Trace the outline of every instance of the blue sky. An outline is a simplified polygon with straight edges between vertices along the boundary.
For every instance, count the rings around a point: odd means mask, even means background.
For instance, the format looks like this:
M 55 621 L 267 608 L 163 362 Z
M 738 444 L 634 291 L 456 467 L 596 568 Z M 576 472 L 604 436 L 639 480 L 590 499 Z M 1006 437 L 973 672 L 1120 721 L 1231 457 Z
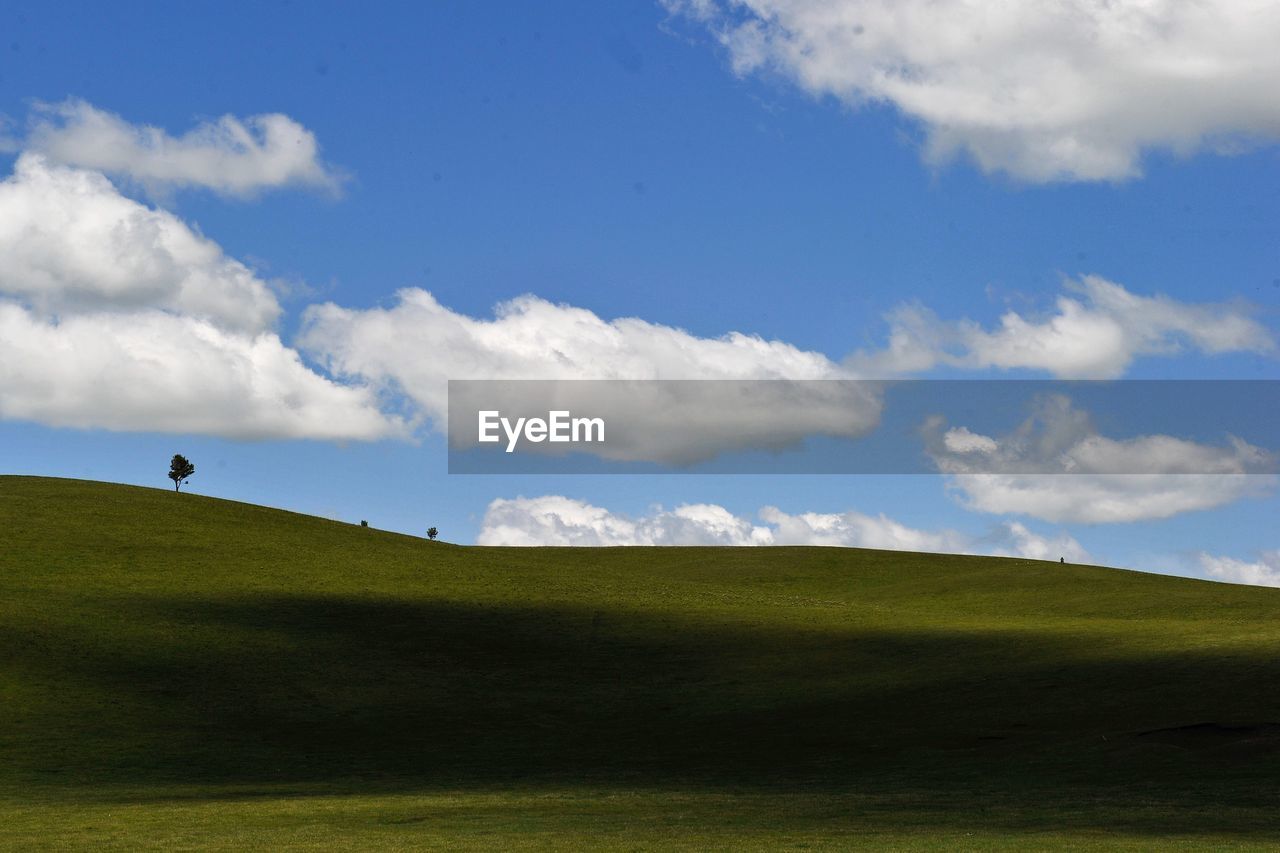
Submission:
M 1256 335 L 1277 333 L 1280 267 L 1275 116 L 1249 106 L 1204 126 L 1197 95 L 1170 98 L 1163 109 L 1186 112 L 1184 125 L 1132 128 L 1105 111 L 1060 131 L 1073 139 L 1139 138 L 1138 175 L 1109 159 L 1073 159 L 1047 180 L 1011 153 L 1042 144 L 1031 131 L 992 143 L 989 127 L 963 128 L 957 157 L 932 156 L 933 143 L 956 124 L 927 92 L 898 96 L 875 90 L 839 41 L 809 55 L 820 68 L 788 63 L 786 45 L 813 37 L 811 20 L 781 18 L 765 34 L 749 8 L 714 13 L 704 4 L 379 4 L 356 11 L 342 4 L 17 4 L 0 11 L 0 113 L 7 117 L 4 174 L 39 145 L 31 129 L 43 119 L 60 133 L 83 119 L 39 106 L 73 103 L 178 137 L 205 121 L 282 113 L 315 138 L 324 172 L 342 184 L 338 194 L 285 176 L 240 194 L 190 181 L 140 178 L 135 164 L 101 169 L 122 196 L 171 213 L 271 284 L 283 311 L 273 327 L 284 347 L 298 346 L 311 370 L 342 385 L 387 379 L 341 368 L 298 340 L 308 306 L 330 302 L 347 312 L 395 308 L 400 288 L 423 288 L 455 316 L 490 319 L 495 305 L 525 294 L 591 312 L 603 322 L 632 317 L 703 340 L 741 331 L 843 364 L 846 355 L 884 349 L 896 309 L 914 303 L 949 324 L 967 320 L 991 332 L 1009 310 L 1033 324 L 1049 321 L 1071 283 L 1095 275 L 1133 295 L 1250 318 L 1254 338 L 1210 353 L 1184 324 L 1131 351 L 1112 375 L 1136 378 L 1280 378 L 1280 363 Z M 843 523 L 852 543 L 883 544 L 880 514 L 918 532 L 956 531 L 969 544 L 994 534 L 1011 549 L 1010 522 L 1058 544 L 1068 537 L 1097 562 L 1195 574 L 1207 570 L 1199 552 L 1266 568 L 1275 548 L 1273 491 L 1150 519 L 1105 524 L 1068 515 L 974 511 L 939 477 L 448 477 L 442 437 L 420 423 L 409 439 L 229 439 L 225 429 L 149 429 L 145 417 L 129 415 L 127 429 L 78 428 L 14 405 L 0 409 L 0 471 L 115 480 L 164 487 L 168 455 L 182 451 L 198 464 L 192 490 L 413 532 L 435 525 L 451 541 L 474 542 L 493 499 L 560 495 L 634 522 L 686 504 L 713 504 L 756 526 L 762 506 L 788 513 L 862 514 Z M 916 376 L 1063 376 L 1051 361 L 1013 367 L 1005 355 L 929 362 Z M 32 287 L 12 283 L 6 298 L 36 311 Z M 1081 87 L 1124 89 L 1131 81 L 1118 70 L 1116 80 L 1081 78 Z M 429 362 L 448 341 L 425 339 L 414 351 Z M 384 411 L 413 412 L 421 400 L 383 399 Z M 1122 316 L 1121 331 L 1156 312 L 1153 304 Z M 923 36 L 892 30 L 909 58 Z M 543 506 L 569 528 L 596 523 Z M 94 170 L 94 163 L 55 152 L 65 168 Z M 988 117 L 992 127 L 1021 127 L 1002 113 Z M 1226 148 L 1217 140 L 1235 134 L 1248 140 Z

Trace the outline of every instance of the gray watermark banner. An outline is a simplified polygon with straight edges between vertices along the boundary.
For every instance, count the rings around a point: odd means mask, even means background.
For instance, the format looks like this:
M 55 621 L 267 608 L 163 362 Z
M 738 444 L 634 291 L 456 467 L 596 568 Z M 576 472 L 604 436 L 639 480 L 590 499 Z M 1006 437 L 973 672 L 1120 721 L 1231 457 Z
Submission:
M 742 473 L 747 474 L 980 474 L 1274 475 L 1280 465 L 1280 380 L 450 380 L 447 434 L 450 474 Z

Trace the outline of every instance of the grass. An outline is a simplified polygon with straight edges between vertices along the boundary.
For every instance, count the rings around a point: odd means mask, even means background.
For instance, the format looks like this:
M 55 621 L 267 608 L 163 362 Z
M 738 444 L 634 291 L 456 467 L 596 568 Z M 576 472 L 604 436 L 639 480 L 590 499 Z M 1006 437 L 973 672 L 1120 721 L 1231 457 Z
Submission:
M 82 481 L 0 476 L 0 845 L 21 849 L 484 848 L 694 849 L 1268 847 L 1280 833 L 1274 798 L 1280 776 L 1280 711 L 1280 591 L 1046 562 L 826 548 L 520 549 L 462 547 L 198 495 Z

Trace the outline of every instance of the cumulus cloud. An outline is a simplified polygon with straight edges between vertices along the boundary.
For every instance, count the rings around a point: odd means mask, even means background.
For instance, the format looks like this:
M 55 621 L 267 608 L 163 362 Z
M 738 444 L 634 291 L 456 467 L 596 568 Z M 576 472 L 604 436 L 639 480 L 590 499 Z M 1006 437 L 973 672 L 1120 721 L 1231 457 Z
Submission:
M 586 310 L 526 296 L 501 304 L 492 319 L 473 318 L 445 308 L 427 291 L 406 288 L 392 307 L 358 310 L 327 304 L 307 309 L 299 344 L 334 373 L 393 388 L 405 394 L 438 426 L 447 421 L 449 379 L 757 380 L 850 378 L 849 371 L 822 354 L 736 332 L 717 338 L 702 338 L 676 328 L 630 318 L 607 321 Z M 780 449 L 815 434 L 857 437 L 877 425 L 881 400 L 873 385 L 845 383 L 802 383 L 780 388 L 706 385 L 693 389 L 671 383 L 662 385 L 628 384 L 612 388 L 597 383 L 576 390 L 566 385 L 555 389 L 560 406 L 579 400 L 575 412 L 607 413 L 618 428 L 598 450 L 608 458 L 685 464 L 746 447 Z M 516 385 L 504 385 L 501 392 L 509 401 L 522 392 Z
M 1210 578 L 1232 583 L 1276 587 L 1280 587 L 1280 549 L 1260 553 L 1256 561 L 1246 561 L 1224 556 L 1216 556 L 1201 552 L 1197 557 L 1200 566 Z
M 1088 553 L 1065 532 L 1046 538 L 1017 523 L 1000 524 L 984 537 L 972 537 L 951 530 L 929 531 L 912 528 L 883 515 L 872 516 L 856 512 L 788 514 L 774 507 L 764 507 L 758 515 L 763 524 L 755 524 L 715 504 L 688 504 L 669 510 L 658 508 L 634 518 L 564 496 L 549 495 L 531 498 L 497 499 L 489 505 L 476 543 L 482 545 L 543 546 L 727 545 L 805 545 L 1008 556 L 1052 560 L 1062 557 L 1074 562 L 1088 561 Z
M 1280 34 L 1280 8 L 1262 1 L 1092 0 L 979 3 L 955 0 L 666 0 L 665 6 L 705 24 L 728 52 L 735 73 L 780 73 L 814 96 L 833 96 L 856 108 L 871 103 L 891 105 L 924 127 L 927 158 L 936 164 L 964 151 L 986 172 L 1003 172 L 1032 183 L 1060 180 L 1123 180 L 1140 174 L 1143 152 L 1158 148 L 1184 155 L 1205 148 L 1232 151 L 1243 141 L 1280 138 L 1280 104 L 1271 93 L 1280 75 L 1280 54 L 1273 47 Z
M 737 517 L 722 507 L 709 504 L 682 505 L 672 510 L 658 509 L 645 516 L 634 519 L 585 502 L 561 496 L 548 495 L 533 498 L 495 499 L 488 507 L 476 543 L 482 545 L 540 546 L 726 545 L 770 544 L 768 530 Z
M 275 113 L 239 118 L 229 115 L 202 123 L 177 138 L 156 127 L 135 125 L 78 99 L 38 106 L 24 148 L 41 153 L 52 161 L 130 179 L 153 191 L 200 186 L 228 196 L 250 196 L 262 190 L 290 186 L 308 186 L 336 192 L 341 186 L 341 177 L 321 161 L 316 136 L 287 115 Z
M 154 311 L 76 315 L 53 321 L 42 320 L 19 305 L 0 301 L 0 417 L 29 420 L 53 426 L 205 434 L 242 439 L 291 438 L 364 440 L 406 434 L 404 423 L 381 413 L 369 389 L 339 385 L 313 372 L 272 333 L 247 334 L 220 328 L 206 321 Z
M 406 422 L 383 414 L 370 388 L 339 384 L 313 371 L 270 330 L 281 309 L 265 282 L 173 215 L 126 199 L 101 173 L 50 164 L 44 156 L 26 153 L 19 158 L 13 175 L 0 183 L 0 417 L 26 419 L 57 426 L 200 433 L 239 438 L 369 439 L 408 434 Z
M 939 366 L 975 369 L 1021 369 L 1045 371 L 1061 378 L 1114 378 L 1122 375 L 1137 357 L 1176 354 L 1191 348 L 1210 355 L 1238 352 L 1270 353 L 1277 348 L 1269 331 L 1251 316 L 1245 304 L 1187 304 L 1162 295 L 1142 296 L 1093 274 L 1066 283 L 1067 292 L 1057 298 L 1054 313 L 1033 319 L 1013 311 L 1006 312 L 994 329 L 986 329 L 971 320 L 943 321 L 922 305 L 906 305 L 891 313 L 889 342 L 883 350 L 855 353 L 846 364 L 860 374 L 882 376 L 920 372 Z
M 840 362 L 784 342 L 733 332 L 718 338 L 699 338 L 682 330 L 633 318 L 607 321 L 587 310 L 526 296 L 498 305 L 493 319 L 468 317 L 442 306 L 429 292 L 414 288 L 401 290 L 393 307 L 362 310 L 326 304 L 307 309 L 302 344 L 342 372 L 397 384 L 434 418 L 446 408 L 446 378 L 573 379 L 819 379 L 884 378 L 928 371 L 936 366 L 1040 370 L 1065 378 L 1112 378 L 1122 375 L 1138 356 L 1174 355 L 1190 347 L 1208 354 L 1276 351 L 1275 341 L 1244 304 L 1190 304 L 1161 295 L 1142 296 L 1094 275 L 1066 283 L 1068 293 L 1057 298 L 1055 314 L 1031 319 L 1011 311 L 990 331 L 970 320 L 944 321 L 920 306 L 905 306 L 890 317 L 890 338 L 884 349 L 857 352 Z
M 1053 395 L 1042 400 L 1034 413 L 1010 434 L 997 438 L 974 433 L 964 427 L 947 429 L 941 421 L 931 421 L 924 429 L 927 451 L 940 472 L 951 475 L 950 485 L 969 509 L 996 514 L 1022 514 L 1052 522 L 1128 522 L 1164 518 L 1189 511 L 1204 510 L 1265 493 L 1275 486 L 1276 455 L 1232 436 L 1221 446 L 1206 445 L 1166 435 L 1148 435 L 1119 440 L 1099 435 L 1087 413 L 1075 408 L 1066 396 Z
M 636 318 L 605 320 L 589 311 L 526 296 L 501 304 L 491 319 L 451 312 L 423 290 L 403 289 L 392 307 L 357 310 L 326 303 L 306 310 L 298 345 L 341 382 L 311 370 L 272 331 L 281 309 L 266 281 L 174 215 L 122 196 L 103 171 L 158 188 L 198 184 L 235 195 L 287 184 L 331 185 L 311 134 L 284 116 L 226 117 L 176 138 L 154 128 L 138 128 L 79 100 L 39 109 L 12 175 L 0 183 L 0 298 L 15 338 L 1 343 L 14 365 L 22 358 L 34 381 L 21 384 L 24 397 L 5 400 L 8 416 L 145 429 L 124 409 L 78 410 L 65 399 L 30 396 L 60 366 L 32 359 L 34 341 L 63 353 L 82 335 L 87 348 L 104 347 L 104 335 L 118 335 L 114 361 L 135 382 L 166 369 L 128 333 L 126 318 L 151 334 L 174 336 L 156 344 L 181 372 L 182 340 L 201 341 L 190 350 L 218 382 L 237 376 L 252 411 L 245 434 L 343 434 L 356 437 L 405 433 L 406 421 L 378 414 L 374 390 L 402 395 L 414 415 L 442 425 L 447 414 L 447 379 L 663 379 L 790 380 L 871 378 L 923 371 L 936 366 L 1043 369 L 1062 376 L 1118 376 L 1138 356 L 1172 353 L 1187 345 L 1208 353 L 1275 349 L 1270 335 L 1239 306 L 1190 305 L 1159 296 L 1138 296 L 1108 281 L 1088 276 L 1058 300 L 1057 313 L 1041 320 L 1009 312 L 994 331 L 967 321 L 942 322 L 923 309 L 907 308 L 894 315 L 888 348 L 839 360 L 788 343 L 735 332 L 711 339 Z M 624 399 L 621 419 L 638 439 L 608 442 L 611 458 L 689 463 L 737 448 L 784 449 L 811 435 L 857 438 L 877 426 L 881 402 L 877 393 L 839 383 L 812 383 L 803 399 L 752 398 L 680 396 L 675 386 Z M 325 427 L 300 428 L 297 413 L 314 403 L 326 411 L 340 402 L 354 408 Z M 158 423 L 206 423 L 219 434 L 230 434 L 228 420 L 187 400 L 189 420 L 169 416 Z M 664 414 L 690 426 L 677 442 L 653 420 Z M 951 442 L 991 440 L 954 434 Z
M 425 290 L 405 288 L 392 306 L 354 310 L 330 303 L 307 309 L 298 343 L 333 373 L 402 392 L 437 427 L 446 423 L 448 379 L 811 380 L 891 377 L 925 371 L 938 366 L 1043 370 L 1062 377 L 1115 377 L 1140 356 L 1171 355 L 1189 346 L 1207 353 L 1274 350 L 1270 332 L 1250 317 L 1246 306 L 1186 304 L 1163 296 L 1141 296 L 1100 278 L 1088 275 L 1057 300 L 1057 313 L 1039 320 L 1008 312 L 993 331 L 969 321 L 942 322 L 922 309 L 907 308 L 895 315 L 888 345 L 883 350 L 856 353 L 840 362 L 787 343 L 734 332 L 714 339 L 695 336 L 683 330 L 634 318 L 606 320 L 584 309 L 524 296 L 499 305 L 493 318 L 472 317 L 448 309 Z M 772 400 L 762 384 L 746 395 L 739 389 L 707 385 L 687 394 L 673 384 L 615 389 L 594 385 L 579 390 L 615 416 L 608 422 L 627 426 L 591 451 L 607 459 L 687 464 L 745 448 L 783 450 L 814 434 L 856 439 L 877 427 L 882 404 L 875 386 L 820 388 L 821 382 L 785 390 L 804 399 Z M 534 392 L 511 384 L 501 392 L 509 397 Z M 562 451 L 563 446 L 541 445 L 528 450 L 543 453 Z M 454 436 L 476 432 L 455 426 Z M 574 393 L 564 384 L 555 394 Z
M 1274 477 L 1254 475 L 984 475 L 959 475 L 950 482 L 968 509 L 995 514 L 1021 514 L 1051 522 L 1124 523 L 1166 518 L 1183 513 L 1211 509 L 1247 498 L 1264 496 L 1274 488 Z
M 282 310 L 265 282 L 171 213 L 145 206 L 124 196 L 100 173 L 51 164 L 44 156 L 27 153 L 19 157 L 12 175 L 0 183 L 0 293 L 22 299 L 43 314 L 112 309 L 162 308 L 250 333 L 271 327 Z
M 1074 538 L 1064 532 L 1045 537 L 1016 522 L 1003 522 L 981 537 L 974 537 L 952 530 L 929 531 L 910 527 L 881 514 L 873 516 L 851 511 L 840 513 L 805 513 L 790 515 L 772 507 L 764 507 L 759 516 L 772 527 L 773 539 L 770 544 L 787 545 L 818 545 L 926 552 L 1008 556 L 1048 560 L 1066 559 L 1072 562 L 1086 562 L 1091 558 Z
M 765 507 L 760 512 L 760 518 L 772 527 L 773 536 L 770 544 L 857 547 L 912 551 L 964 553 L 970 545 L 970 539 L 954 530 L 928 531 L 912 528 L 881 514 L 873 516 L 853 511 L 841 513 L 821 513 L 809 512 L 791 515 L 773 507 Z
M 848 372 L 822 354 L 735 331 L 718 338 L 700 338 L 680 329 L 629 317 L 606 322 L 591 311 L 526 295 L 498 305 L 492 319 L 471 317 L 445 308 L 427 291 L 410 287 L 397 292 L 397 304 L 389 308 L 349 309 L 330 303 L 307 308 L 301 340 L 306 347 L 326 356 L 338 370 L 398 382 L 423 408 L 435 414 L 443 411 L 447 396 L 443 381 L 449 378 L 568 379 L 817 379 L 848 378 Z

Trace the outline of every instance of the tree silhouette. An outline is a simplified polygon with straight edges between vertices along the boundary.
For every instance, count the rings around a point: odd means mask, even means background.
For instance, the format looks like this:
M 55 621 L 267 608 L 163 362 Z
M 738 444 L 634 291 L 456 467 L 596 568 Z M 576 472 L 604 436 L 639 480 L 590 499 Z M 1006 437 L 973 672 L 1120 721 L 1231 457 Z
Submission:
M 189 477 L 195 473 L 195 466 L 181 454 L 175 454 L 172 459 L 168 477 L 175 482 L 175 491 L 179 491 L 180 485 L 186 482 Z
M 429 539 L 434 541 L 438 534 L 437 528 L 433 526 L 427 530 L 427 535 Z

